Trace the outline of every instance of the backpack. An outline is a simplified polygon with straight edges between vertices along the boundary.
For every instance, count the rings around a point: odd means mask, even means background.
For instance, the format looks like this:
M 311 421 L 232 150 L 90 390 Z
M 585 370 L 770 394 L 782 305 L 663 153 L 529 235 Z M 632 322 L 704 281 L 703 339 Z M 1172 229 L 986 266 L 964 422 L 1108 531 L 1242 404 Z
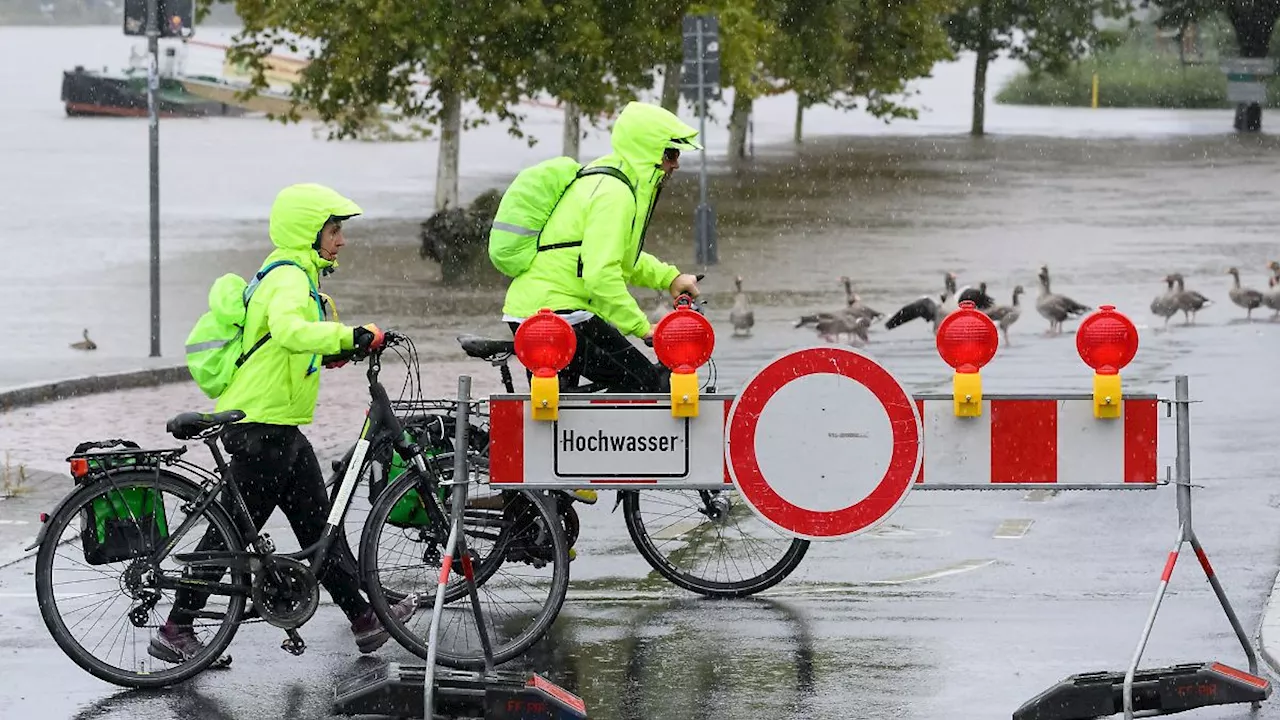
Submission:
M 635 190 L 627 176 L 619 169 L 607 166 L 584 167 L 571 157 L 563 156 L 544 161 L 521 171 L 515 178 L 502 197 L 489 234 L 488 253 L 493 266 L 508 277 L 514 278 L 527 271 L 538 253 L 542 251 L 581 246 L 581 240 L 540 246 L 540 234 L 566 191 L 579 178 L 597 174 L 608 175 L 624 182 L 634 196 Z
M 186 357 L 188 369 L 199 388 L 211 399 L 217 399 L 230 384 L 236 370 L 271 337 L 270 331 L 243 353 L 243 336 L 249 300 L 263 278 L 272 270 L 283 265 L 301 266 L 290 260 L 279 260 L 261 269 L 248 283 L 239 275 L 228 273 L 216 279 L 209 292 L 209 309 L 198 319 L 186 340 Z M 313 296 L 318 292 L 312 285 Z

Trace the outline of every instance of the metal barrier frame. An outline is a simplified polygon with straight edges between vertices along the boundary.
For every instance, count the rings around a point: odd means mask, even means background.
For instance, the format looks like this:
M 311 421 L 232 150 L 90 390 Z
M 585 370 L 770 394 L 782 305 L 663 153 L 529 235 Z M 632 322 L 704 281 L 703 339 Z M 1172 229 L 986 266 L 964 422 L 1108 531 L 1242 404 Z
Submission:
M 1193 528 L 1190 458 L 1190 400 L 1188 375 L 1176 375 L 1175 380 L 1175 398 L 1171 400 L 1151 394 L 1125 395 L 1130 399 L 1157 400 L 1176 416 L 1176 452 L 1174 478 L 1179 524 L 1177 540 L 1166 561 L 1159 585 L 1136 649 L 1126 672 L 1123 688 L 1124 720 L 1134 720 L 1132 685 L 1183 545 L 1190 544 L 1208 580 L 1248 659 L 1250 674 L 1258 674 L 1258 658 Z M 494 670 L 490 642 L 485 628 L 462 527 L 469 478 L 468 453 L 455 453 L 454 496 L 452 526 L 442 566 L 430 628 L 424 694 L 426 717 L 433 717 L 435 653 L 445 592 L 455 551 L 459 552 L 478 629 L 486 657 L 486 675 Z M 921 483 L 912 487 L 910 491 L 1023 491 L 1032 489 L 1062 491 L 1150 490 L 1171 483 L 1167 480 L 1148 483 L 1016 483 L 932 485 Z M 468 448 L 468 412 L 471 402 L 471 377 L 459 376 L 455 447 Z M 1083 394 L 1048 395 L 1044 394 L 1019 395 L 988 395 L 983 399 L 1056 399 L 1088 399 L 1093 396 Z M 913 395 L 916 400 L 952 400 L 952 395 L 934 393 Z M 523 486 L 531 490 L 544 489 L 539 483 Z M 1252 702 L 1253 710 L 1260 707 L 1260 702 Z M 627 489 L 645 489 L 641 484 Z M 502 395 L 503 400 L 519 397 Z M 556 489 L 566 489 L 567 485 L 559 484 Z
M 1258 658 L 1222 586 L 1214 572 L 1192 525 L 1192 488 L 1190 464 L 1190 403 L 1188 375 L 1176 375 L 1175 380 L 1175 398 L 1171 400 L 1151 394 L 1126 394 L 1125 399 L 1155 399 L 1166 407 L 1166 418 L 1171 410 L 1176 417 L 1176 452 L 1174 476 L 1179 524 L 1177 540 L 1167 559 L 1156 594 L 1138 643 L 1125 675 L 1122 695 L 1125 720 L 1133 720 L 1133 689 L 1134 679 L 1150 636 L 1183 543 L 1190 543 L 1203 570 L 1248 659 L 1250 674 L 1258 674 Z M 1148 483 L 1021 483 L 930 485 L 926 482 L 914 486 L 910 491 L 980 491 L 1025 490 L 1080 491 L 1150 490 L 1172 483 L 1166 480 Z M 1092 399 L 1092 395 L 1082 394 L 1047 395 L 1041 394 L 1020 395 L 985 395 L 983 400 Z M 916 400 L 951 401 L 951 394 L 914 394 Z M 1261 703 L 1253 702 L 1252 707 L 1257 710 Z

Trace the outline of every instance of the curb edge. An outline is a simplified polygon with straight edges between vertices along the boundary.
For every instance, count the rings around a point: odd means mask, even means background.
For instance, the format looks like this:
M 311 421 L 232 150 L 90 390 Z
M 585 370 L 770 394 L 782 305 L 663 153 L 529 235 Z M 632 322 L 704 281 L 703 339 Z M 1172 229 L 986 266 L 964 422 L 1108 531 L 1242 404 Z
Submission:
M 19 408 L 81 396 L 135 388 L 149 387 L 192 380 L 186 364 L 117 373 L 85 376 L 23 386 L 6 390 L 0 390 L 0 413 Z

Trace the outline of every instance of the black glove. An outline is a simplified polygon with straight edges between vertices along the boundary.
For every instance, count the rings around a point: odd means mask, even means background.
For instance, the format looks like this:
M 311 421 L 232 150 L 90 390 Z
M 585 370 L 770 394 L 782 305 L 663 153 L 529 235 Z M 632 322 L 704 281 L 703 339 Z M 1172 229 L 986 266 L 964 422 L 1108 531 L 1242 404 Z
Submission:
M 383 346 L 385 337 L 384 332 L 375 324 L 370 323 L 353 329 L 353 342 L 356 347 L 366 351 L 374 351 L 379 349 Z

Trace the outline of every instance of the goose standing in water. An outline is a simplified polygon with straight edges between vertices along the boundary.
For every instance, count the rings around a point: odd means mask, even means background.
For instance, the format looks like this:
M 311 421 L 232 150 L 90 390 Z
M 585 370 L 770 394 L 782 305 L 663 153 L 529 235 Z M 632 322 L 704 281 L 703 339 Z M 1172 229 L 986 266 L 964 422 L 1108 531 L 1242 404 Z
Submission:
M 741 333 L 749 335 L 754 324 L 754 313 L 742 288 L 742 277 L 738 275 L 735 279 L 736 290 L 733 305 L 730 312 L 730 319 L 733 329 L 733 335 L 737 336 Z
M 847 276 L 842 276 L 841 280 L 844 285 L 846 292 L 846 298 L 847 306 L 846 311 L 856 317 L 865 318 L 871 323 L 883 317 L 882 313 L 862 303 L 858 294 L 853 291 L 851 281 Z
M 1013 289 L 1011 305 L 1005 306 L 996 306 L 984 312 L 992 321 L 996 323 L 1004 336 L 1006 346 L 1011 345 L 1007 331 L 1011 325 L 1019 319 L 1021 310 L 1019 303 L 1019 296 L 1024 293 L 1024 288 L 1020 284 Z
M 1174 273 L 1168 276 L 1174 280 L 1176 287 L 1176 302 L 1178 309 L 1184 313 L 1184 324 L 1194 324 L 1196 313 L 1202 309 L 1213 304 L 1207 297 L 1196 291 L 1189 291 L 1185 289 L 1185 280 L 1181 273 Z
M 1262 306 L 1263 294 L 1259 291 L 1252 288 L 1241 287 L 1238 268 L 1232 267 L 1225 272 L 1233 276 L 1233 284 L 1229 291 L 1229 297 L 1235 304 L 1247 310 L 1246 320 L 1251 320 L 1252 310 Z
M 1073 317 L 1082 316 L 1089 311 L 1088 307 L 1066 296 L 1052 293 L 1050 289 L 1050 279 L 1047 265 L 1042 265 L 1038 275 L 1040 290 L 1036 305 L 1037 311 L 1050 322 L 1049 334 L 1061 334 L 1063 322 Z
M 1167 291 L 1154 299 L 1150 305 L 1151 312 L 1157 316 L 1164 318 L 1164 329 L 1168 328 L 1169 319 L 1179 311 L 1178 299 L 1178 292 L 1175 288 L 1175 281 L 1173 275 L 1168 275 L 1165 279 L 1167 286 Z
M 98 349 L 96 343 L 90 339 L 86 328 L 82 333 L 83 337 L 82 341 L 70 344 L 70 348 L 89 351 Z
M 946 273 L 944 281 L 945 290 L 942 294 L 934 296 L 926 295 L 902 307 L 885 322 L 885 329 L 891 330 L 913 319 L 920 318 L 932 323 L 935 336 L 942 319 L 957 307 L 954 301 L 954 295 L 956 290 L 954 273 Z
M 857 317 L 845 312 L 839 313 L 821 313 L 814 315 L 803 316 L 795 327 L 813 326 L 824 341 L 831 342 L 838 342 L 841 335 L 848 335 L 851 342 L 856 334 L 865 343 L 868 339 L 867 329 L 871 323 L 866 317 Z

